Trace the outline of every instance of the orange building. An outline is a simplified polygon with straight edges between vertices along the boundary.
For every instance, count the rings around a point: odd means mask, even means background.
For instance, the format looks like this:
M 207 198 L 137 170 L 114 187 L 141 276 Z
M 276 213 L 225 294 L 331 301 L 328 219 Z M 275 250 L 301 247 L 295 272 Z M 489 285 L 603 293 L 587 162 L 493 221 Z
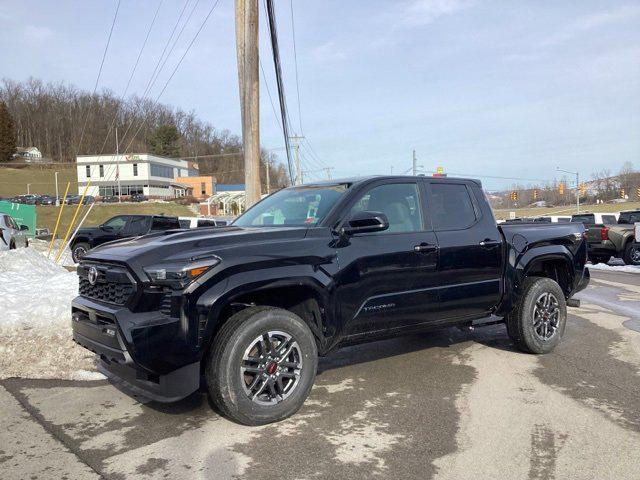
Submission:
M 176 182 L 193 190 L 193 196 L 196 198 L 207 198 L 213 195 L 215 191 L 216 178 L 212 176 L 191 176 L 189 177 L 177 177 Z

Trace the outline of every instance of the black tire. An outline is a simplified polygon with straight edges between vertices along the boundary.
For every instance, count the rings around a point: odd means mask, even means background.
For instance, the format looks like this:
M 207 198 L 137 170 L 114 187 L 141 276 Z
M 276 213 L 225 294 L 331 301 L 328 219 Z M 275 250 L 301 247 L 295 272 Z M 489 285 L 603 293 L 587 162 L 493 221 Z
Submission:
M 262 425 L 282 420 L 296 413 L 303 404 L 314 383 L 317 367 L 317 347 L 313 334 L 305 322 L 298 316 L 286 310 L 272 307 L 250 307 L 234 315 L 226 321 L 216 336 L 207 360 L 205 372 L 208 390 L 214 403 L 224 415 L 239 423 L 252 426 Z M 268 332 L 283 332 L 291 337 L 297 343 L 301 367 L 296 381 L 285 398 L 273 404 L 264 404 L 252 399 L 247 391 L 251 387 L 247 384 L 252 382 L 251 374 L 241 372 L 241 366 L 248 350 L 258 338 Z M 266 371 L 270 367 L 265 367 L 262 371 L 264 376 Z
M 74 263 L 78 263 L 82 258 L 90 249 L 90 245 L 85 242 L 77 242 L 72 247 L 72 258 Z
M 564 293 L 558 283 L 551 279 L 542 277 L 530 277 L 525 279 L 523 287 L 523 293 L 518 303 L 510 314 L 506 318 L 507 329 L 509 336 L 517 348 L 522 351 L 528 353 L 542 354 L 551 352 L 560 342 L 565 330 L 567 313 Z M 551 294 L 549 298 L 555 312 L 557 308 L 557 317 L 553 314 L 548 316 L 553 320 L 543 319 L 539 321 L 546 325 L 534 326 L 534 320 L 537 302 L 543 301 L 546 294 Z M 547 338 L 542 338 L 550 333 L 553 328 L 553 333 Z M 542 336 L 540 330 L 545 334 Z
M 623 253 L 623 260 L 626 265 L 640 265 L 640 244 L 632 241 L 627 243 Z

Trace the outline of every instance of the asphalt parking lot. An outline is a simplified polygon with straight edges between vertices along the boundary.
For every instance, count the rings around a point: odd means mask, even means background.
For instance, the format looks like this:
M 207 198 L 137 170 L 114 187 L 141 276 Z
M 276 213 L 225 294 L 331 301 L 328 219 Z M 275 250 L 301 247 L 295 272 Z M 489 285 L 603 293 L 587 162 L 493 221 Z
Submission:
M 357 479 L 361 478 L 454 479 L 515 478 L 532 479 L 626 479 L 640 476 L 640 275 L 593 272 L 591 286 L 579 295 L 583 306 L 571 310 L 564 341 L 554 353 L 541 357 L 514 351 L 502 325 L 467 331 L 452 329 L 432 334 L 407 337 L 341 350 L 322 360 L 315 388 L 302 410 L 288 421 L 258 428 L 242 427 L 226 420 L 213 411 L 205 394 L 196 394 L 172 406 L 140 402 L 105 381 L 83 381 L 7 379 L 0 382 L 0 470 L 6 479 L 163 478 Z

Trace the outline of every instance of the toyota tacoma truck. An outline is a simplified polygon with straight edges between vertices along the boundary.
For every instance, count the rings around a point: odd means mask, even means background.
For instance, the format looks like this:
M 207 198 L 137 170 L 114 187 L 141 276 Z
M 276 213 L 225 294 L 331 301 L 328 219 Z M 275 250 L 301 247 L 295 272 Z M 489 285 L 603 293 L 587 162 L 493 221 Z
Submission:
M 314 384 L 318 358 L 341 346 L 451 326 L 467 327 L 490 320 L 506 323 L 506 331 L 518 350 L 539 354 L 551 352 L 559 343 L 565 330 L 567 307 L 578 303 L 571 297 L 588 284 L 587 252 L 582 223 L 497 225 L 479 180 L 415 177 L 373 177 L 289 187 L 266 197 L 228 226 L 218 228 L 160 232 L 133 239 L 112 242 L 89 251 L 79 264 L 79 295 L 72 303 L 73 340 L 99 355 L 101 371 L 128 389 L 160 402 L 181 400 L 205 385 L 216 407 L 230 419 L 252 426 L 282 420 L 299 410 Z

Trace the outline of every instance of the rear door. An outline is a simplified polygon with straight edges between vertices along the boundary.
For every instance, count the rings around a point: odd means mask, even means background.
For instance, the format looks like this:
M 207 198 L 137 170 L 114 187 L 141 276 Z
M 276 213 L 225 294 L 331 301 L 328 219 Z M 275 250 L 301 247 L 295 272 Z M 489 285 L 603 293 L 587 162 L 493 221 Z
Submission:
M 452 180 L 424 180 L 427 184 L 429 211 L 439 247 L 439 256 L 438 274 L 440 303 L 439 308 L 441 319 L 478 318 L 488 313 L 500 300 L 502 285 L 502 272 L 503 240 L 480 187 L 474 184 Z
M 340 318 L 345 323 L 345 335 L 356 335 L 368 332 L 381 332 L 427 322 L 433 319 L 438 305 L 437 287 L 438 281 L 436 268 L 438 255 L 436 239 L 427 218 L 423 216 L 422 199 L 424 193 L 419 181 L 415 180 L 390 182 L 386 180 L 370 184 L 354 198 L 345 213 L 345 219 L 358 211 L 373 211 L 385 213 L 389 221 L 389 227 L 386 231 L 356 234 L 344 238 L 336 245 L 340 272 L 335 276 Z

